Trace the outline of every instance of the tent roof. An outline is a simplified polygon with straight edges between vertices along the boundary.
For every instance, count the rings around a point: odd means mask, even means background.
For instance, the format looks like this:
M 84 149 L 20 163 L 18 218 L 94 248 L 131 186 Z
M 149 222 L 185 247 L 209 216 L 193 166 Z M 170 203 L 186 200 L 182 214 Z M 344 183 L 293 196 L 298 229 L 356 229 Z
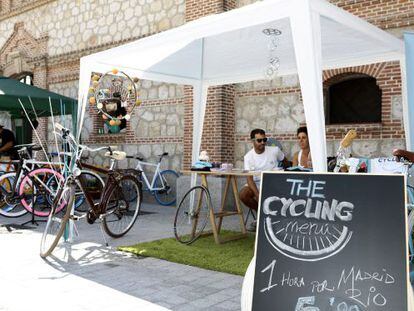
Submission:
M 18 99 L 21 100 L 28 113 L 31 113 L 33 109 L 29 100 L 29 96 L 36 110 L 38 116 L 50 116 L 50 109 L 49 98 L 51 99 L 54 116 L 55 115 L 76 113 L 77 101 L 74 99 L 46 90 L 33 86 L 22 83 L 16 80 L 0 76 L 0 111 L 6 111 L 10 112 L 13 118 L 19 118 L 23 117 L 22 113 L 22 109 Z
M 84 66 L 91 66 L 93 70 L 105 72 L 115 67 L 136 76 L 152 80 L 193 85 L 201 80 L 210 85 L 217 85 L 262 79 L 269 55 L 268 45 L 269 39 L 262 31 L 266 28 L 276 28 L 282 31 L 276 53 L 280 59 L 279 75 L 293 74 L 297 72 L 290 18 L 295 12 L 298 5 L 310 5 L 310 11 L 317 13 L 320 17 L 322 56 L 322 69 L 339 68 L 400 59 L 403 54 L 403 41 L 353 15 L 323 0 L 300 1 L 290 0 L 266 0 L 221 14 L 208 16 L 173 29 L 121 46 L 87 56 L 81 59 Z M 203 65 L 199 66 L 201 57 Z

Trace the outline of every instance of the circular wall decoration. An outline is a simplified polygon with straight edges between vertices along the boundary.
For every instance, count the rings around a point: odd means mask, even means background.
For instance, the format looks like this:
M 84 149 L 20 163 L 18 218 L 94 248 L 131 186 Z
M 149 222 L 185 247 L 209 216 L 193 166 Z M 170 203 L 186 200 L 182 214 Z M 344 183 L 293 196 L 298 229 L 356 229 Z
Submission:
M 133 79 L 124 72 L 114 69 L 101 75 L 97 74 L 93 74 L 92 79 L 92 84 L 89 90 L 90 95 L 89 100 L 90 105 L 95 106 L 97 110 L 101 113 L 103 119 L 111 126 L 119 126 L 124 122 L 129 121 L 133 112 L 135 107 L 141 105 L 141 101 L 138 97 L 137 84 L 139 81 L 138 77 Z

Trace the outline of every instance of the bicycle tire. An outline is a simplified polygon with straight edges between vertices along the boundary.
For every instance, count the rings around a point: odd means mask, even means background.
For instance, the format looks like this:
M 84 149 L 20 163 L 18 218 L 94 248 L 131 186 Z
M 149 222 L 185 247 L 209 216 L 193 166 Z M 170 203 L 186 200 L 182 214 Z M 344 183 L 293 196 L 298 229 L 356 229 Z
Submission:
M 174 235 L 177 241 L 184 244 L 192 244 L 202 233 L 207 224 L 208 219 L 211 206 L 211 197 L 208 189 L 203 186 L 195 186 L 190 189 L 179 203 L 174 220 Z
M 36 210 L 32 202 L 29 203 L 26 199 L 25 191 L 32 188 L 32 179 L 35 178 L 41 180 L 42 178 L 37 177 L 38 175 L 42 177 L 43 176 L 43 180 L 42 182 L 46 186 L 49 179 L 57 177 L 62 183 L 64 180 L 63 176 L 58 172 L 54 170 L 47 168 L 38 168 L 30 172 L 24 177 L 20 183 L 19 188 L 19 195 L 24 196 L 21 200 L 22 205 L 31 213 L 34 213 L 35 216 L 42 217 L 48 217 L 50 213 L 51 209 L 41 210 Z M 48 196 L 52 194 L 45 188 L 45 190 L 49 192 L 45 196 L 46 202 Z M 34 186 L 32 191 L 38 192 L 38 189 Z M 64 208 L 63 203 L 61 207 L 57 207 L 59 211 Z M 44 176 L 44 174 L 53 174 L 49 177 Z M 37 193 L 37 197 L 41 196 Z M 34 203 L 38 200 L 36 199 Z
M 154 196 L 158 203 L 164 206 L 168 206 L 173 205 L 176 201 L 176 183 L 179 176 L 177 172 L 173 170 L 162 170 L 155 180 L 155 187 L 158 188 L 162 187 L 164 183 L 165 189 L 159 190 L 154 190 Z M 163 179 L 163 183 L 161 182 L 161 178 Z
M 104 206 L 102 206 L 102 211 L 105 216 L 103 218 L 102 224 L 105 231 L 108 235 L 114 238 L 119 238 L 126 234 L 132 227 L 138 217 L 141 206 L 142 198 L 142 191 L 141 184 L 134 175 L 124 175 L 118 180 L 116 184 L 107 189 L 102 197 Z M 124 192 L 133 188 L 135 188 L 136 194 L 136 199 L 133 201 L 129 201 L 127 195 L 130 195 Z M 114 229 L 118 228 L 118 230 Z
M 24 208 L 24 206 L 19 202 L 15 204 L 8 204 L 5 199 L 5 196 L 11 194 L 15 178 L 16 178 L 16 172 L 9 172 L 11 173 L 6 173 L 0 176 L 0 215 L 9 218 L 15 218 L 20 217 L 28 213 L 28 210 Z
M 45 258 L 51 254 L 56 247 L 66 228 L 66 225 L 70 217 L 71 211 L 74 203 L 75 197 L 75 190 L 74 186 L 66 186 L 61 188 L 56 196 L 44 230 L 42 236 L 40 246 L 40 257 Z M 66 210 L 57 210 L 62 204 L 66 206 Z M 47 238 L 50 234 L 50 239 Z

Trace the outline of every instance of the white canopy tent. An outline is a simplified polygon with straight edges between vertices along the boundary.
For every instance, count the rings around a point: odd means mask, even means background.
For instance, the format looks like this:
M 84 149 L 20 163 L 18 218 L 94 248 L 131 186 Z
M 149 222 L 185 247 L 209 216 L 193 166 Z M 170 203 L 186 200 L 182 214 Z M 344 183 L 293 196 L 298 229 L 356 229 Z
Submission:
M 304 109 L 315 171 L 326 171 L 326 144 L 322 86 L 322 70 L 355 66 L 388 61 L 400 61 L 401 67 L 404 67 L 404 55 L 403 42 L 395 37 L 339 8 L 323 0 L 265 0 L 221 14 L 208 16 L 173 29 L 114 48 L 81 58 L 79 89 L 79 125 L 81 129 L 86 105 L 91 72 L 106 72 L 116 68 L 138 78 L 164 82 L 192 85 L 194 97 L 192 161 L 197 160 L 200 149 L 208 86 L 212 86 L 263 79 L 269 53 L 268 46 L 268 37 L 261 32 L 266 28 L 276 28 L 282 32 L 276 52 L 280 60 L 279 75 L 298 74 L 303 98 Z M 404 110 L 407 111 L 405 96 L 403 96 Z M 408 129 L 408 119 L 404 125 Z

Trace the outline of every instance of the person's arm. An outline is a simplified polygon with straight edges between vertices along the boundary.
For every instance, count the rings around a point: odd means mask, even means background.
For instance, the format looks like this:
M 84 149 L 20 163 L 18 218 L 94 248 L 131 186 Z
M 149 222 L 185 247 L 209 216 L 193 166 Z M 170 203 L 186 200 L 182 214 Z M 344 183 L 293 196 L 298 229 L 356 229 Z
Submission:
M 247 183 L 248 187 L 252 190 L 256 199 L 258 200 L 259 196 L 259 192 L 257 188 L 256 184 L 254 181 L 253 176 L 248 176 L 247 179 Z M 249 154 L 246 154 L 244 157 L 244 169 L 248 171 L 253 170 L 255 169 L 251 167 L 251 159 L 249 158 Z
M 298 152 L 296 152 L 293 157 L 292 164 L 294 166 L 298 166 L 299 162 L 298 156 Z
M 12 141 L 8 141 L 10 142 L 7 142 L 4 146 L 0 148 L 0 153 L 3 153 L 8 151 L 12 148 L 13 148 L 14 145 Z

